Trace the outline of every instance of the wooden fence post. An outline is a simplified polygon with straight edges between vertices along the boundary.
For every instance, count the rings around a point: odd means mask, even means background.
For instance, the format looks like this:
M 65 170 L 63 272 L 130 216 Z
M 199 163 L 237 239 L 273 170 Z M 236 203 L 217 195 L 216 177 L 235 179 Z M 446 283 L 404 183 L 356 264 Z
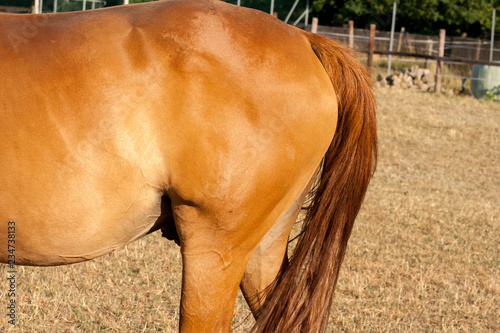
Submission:
M 374 51 L 375 47 L 375 41 L 376 25 L 374 24 L 370 24 L 370 33 L 369 48 L 369 52 L 368 56 L 367 65 L 369 72 L 371 73 L 372 68 Z
M 352 50 L 354 47 L 354 24 L 353 20 L 349 20 L 349 46 Z
M 39 0 L 34 0 L 33 3 L 32 9 L 32 13 L 37 14 L 41 13 L 40 2 Z
M 435 86 L 435 90 L 436 94 L 441 92 L 442 82 L 442 64 L 443 64 L 442 60 L 438 60 L 437 62 L 436 71 Z M 443 57 L 444 55 L 445 44 L 446 30 L 444 29 L 440 29 L 439 40 L 439 48 L 438 57 Z
M 405 31 L 405 27 L 402 27 L 401 30 L 399 37 L 398 46 L 398 51 L 396 52 L 401 52 L 402 42 Z
M 479 60 L 480 58 L 481 52 L 481 48 L 482 40 L 479 40 L 478 38 L 477 43 L 476 58 L 476 60 Z
M 433 40 L 431 39 L 429 39 L 426 41 L 427 45 L 427 53 L 430 57 L 432 55 L 433 49 Z M 429 65 L 428 63 L 428 59 L 425 59 L 425 68 L 427 69 Z
M 313 33 L 317 33 L 318 25 L 318 19 L 317 17 L 313 17 L 312 22 L 311 32 Z

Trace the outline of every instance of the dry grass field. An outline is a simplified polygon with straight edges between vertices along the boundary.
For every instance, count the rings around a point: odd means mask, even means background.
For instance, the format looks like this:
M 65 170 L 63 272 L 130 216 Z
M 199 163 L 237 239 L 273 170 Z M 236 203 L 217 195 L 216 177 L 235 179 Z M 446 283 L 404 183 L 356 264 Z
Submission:
M 466 97 L 448 97 L 416 92 L 386 89 L 377 91 L 380 146 L 379 166 L 354 229 L 339 282 L 328 332 L 500 332 L 500 104 Z M 6 315 L 0 314 L 0 331 L 41 332 L 175 332 L 177 328 L 181 268 L 178 248 L 156 233 L 94 261 L 71 266 L 47 268 L 18 267 L 17 282 L 17 322 L 15 328 L 8 324 Z M 234 332 L 247 332 L 253 322 L 241 296 L 235 305 Z M 0 287 L 0 307 L 6 312 L 8 282 L 3 278 Z M 7 266 L 1 266 L 2 277 L 6 276 Z

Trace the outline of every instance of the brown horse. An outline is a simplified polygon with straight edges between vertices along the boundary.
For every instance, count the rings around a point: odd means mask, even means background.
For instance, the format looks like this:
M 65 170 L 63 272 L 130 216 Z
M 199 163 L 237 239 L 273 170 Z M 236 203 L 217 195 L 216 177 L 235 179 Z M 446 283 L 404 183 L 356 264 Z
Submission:
M 75 263 L 96 258 L 158 229 L 181 244 L 183 270 L 180 332 L 229 332 L 236 293 L 241 288 L 257 320 L 254 332 L 315 332 L 324 330 L 346 245 L 376 161 L 375 110 L 370 78 L 352 54 L 344 47 L 328 39 L 289 26 L 264 13 L 213 0 L 173 0 L 84 12 L 36 15 L 0 15 L 0 224 L 0 262 L 13 261 L 9 239 L 15 238 L 15 264 L 44 266 Z M 317 180 L 296 250 L 290 260 L 286 252 L 289 234 L 319 169 Z

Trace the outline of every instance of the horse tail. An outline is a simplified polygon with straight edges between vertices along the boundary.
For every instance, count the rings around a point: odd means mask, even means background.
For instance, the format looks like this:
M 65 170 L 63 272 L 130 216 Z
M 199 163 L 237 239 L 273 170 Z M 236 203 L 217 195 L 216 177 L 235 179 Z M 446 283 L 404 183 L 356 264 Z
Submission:
M 312 197 L 295 250 L 289 260 L 285 261 L 275 281 L 268 289 L 268 296 L 251 331 L 255 332 L 322 332 L 326 329 L 335 288 L 351 231 L 372 175 L 375 169 L 377 156 L 377 141 L 374 97 L 371 90 L 372 86 L 371 78 L 363 66 L 359 63 L 351 50 L 340 44 L 320 35 L 305 33 L 313 50 L 319 59 L 330 78 L 338 99 L 338 121 L 335 135 L 324 157 L 320 179 L 312 192 Z

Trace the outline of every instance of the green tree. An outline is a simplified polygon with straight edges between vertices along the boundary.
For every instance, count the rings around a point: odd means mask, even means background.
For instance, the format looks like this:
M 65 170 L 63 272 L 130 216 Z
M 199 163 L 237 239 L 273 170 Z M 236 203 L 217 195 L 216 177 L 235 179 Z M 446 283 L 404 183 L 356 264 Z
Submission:
M 438 34 L 439 29 L 446 29 L 448 35 L 458 36 L 466 33 L 472 37 L 482 37 L 491 31 L 492 8 L 497 8 L 497 17 L 496 32 L 500 34 L 500 0 L 396 0 L 398 7 L 396 26 L 398 30 L 403 26 L 410 32 L 428 34 Z M 371 23 L 376 23 L 379 30 L 389 30 L 391 25 L 392 8 L 394 0 L 311 0 L 311 15 L 319 18 L 320 24 L 338 26 L 345 24 L 350 20 L 354 20 L 356 28 L 366 28 Z M 254 8 L 269 12 L 270 8 L 270 0 L 240 0 L 243 6 Z M 290 0 L 275 0 L 275 12 L 279 13 L 282 20 L 291 8 L 294 1 Z M 0 0 L 0 5 L 30 7 L 33 0 Z M 62 10 L 73 10 L 81 8 L 81 2 L 65 2 L 58 0 Z M 301 0 L 291 20 L 293 20 L 304 10 L 306 0 Z M 106 6 L 110 6 L 122 4 L 124 0 L 106 0 Z M 51 10 L 52 6 L 51 0 L 44 0 L 44 10 Z M 128 0 L 132 3 L 146 2 L 151 0 Z M 238 0 L 224 0 L 234 4 Z
M 31 7 L 32 3 L 32 0 L 0 0 L 0 6 L 4 6 L 21 7 Z
M 481 36 L 491 28 L 492 8 L 496 8 L 500 12 L 500 0 L 397 0 L 398 10 L 396 24 L 398 28 L 405 26 L 408 31 L 418 33 L 437 34 L 440 29 L 446 29 L 448 35 L 460 35 L 465 32 L 470 36 Z M 353 0 L 312 0 L 312 15 L 317 16 L 322 24 L 334 25 L 338 26 L 346 23 L 350 20 L 354 20 L 356 27 L 366 28 L 370 23 L 376 23 L 379 30 L 390 30 L 393 0 L 373 0 L 369 1 Z M 500 32 L 500 23 L 495 31 Z

